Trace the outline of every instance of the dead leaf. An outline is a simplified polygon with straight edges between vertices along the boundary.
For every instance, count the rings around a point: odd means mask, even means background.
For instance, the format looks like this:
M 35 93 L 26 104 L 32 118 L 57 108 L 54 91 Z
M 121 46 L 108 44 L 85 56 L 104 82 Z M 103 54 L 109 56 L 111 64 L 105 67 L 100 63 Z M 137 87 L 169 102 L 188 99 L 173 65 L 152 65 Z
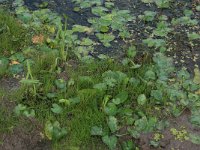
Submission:
M 35 44 L 42 44 L 44 41 L 44 37 L 41 33 L 40 35 L 36 35 L 32 37 L 32 43 Z
M 10 65 L 15 65 L 20 64 L 18 61 L 14 60 L 12 61 L 11 61 Z

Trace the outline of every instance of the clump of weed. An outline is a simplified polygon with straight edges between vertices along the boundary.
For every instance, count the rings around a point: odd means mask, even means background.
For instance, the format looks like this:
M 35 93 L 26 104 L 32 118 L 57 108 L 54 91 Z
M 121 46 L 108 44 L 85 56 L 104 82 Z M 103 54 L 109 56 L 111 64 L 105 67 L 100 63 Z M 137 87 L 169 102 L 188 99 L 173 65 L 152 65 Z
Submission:
M 20 22 L 15 19 L 12 15 L 7 12 L 3 11 L 5 10 L 0 10 L 0 47 L 0 55 L 7 56 L 8 56 L 16 51 L 18 51 L 25 46 L 28 41 L 27 38 L 28 40 L 27 35 L 28 37 L 27 31 L 20 23 Z

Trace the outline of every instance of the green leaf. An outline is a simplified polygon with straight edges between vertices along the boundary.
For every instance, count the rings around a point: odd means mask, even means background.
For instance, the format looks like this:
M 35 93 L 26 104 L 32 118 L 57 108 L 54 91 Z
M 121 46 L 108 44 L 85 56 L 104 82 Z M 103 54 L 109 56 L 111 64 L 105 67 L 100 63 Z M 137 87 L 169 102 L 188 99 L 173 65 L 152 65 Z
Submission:
M 117 137 L 113 136 L 109 136 L 107 135 L 103 137 L 102 136 L 102 141 L 108 146 L 110 150 L 115 150 L 115 149 L 117 145 Z
M 13 65 L 9 67 L 9 71 L 14 74 L 17 74 L 23 71 L 23 65 L 21 64 L 16 64 L 14 65 Z
M 55 103 L 51 106 L 53 106 L 51 109 L 51 111 L 57 114 L 59 114 L 63 112 L 62 106 L 61 108 L 58 104 Z
M 156 75 L 155 72 L 151 71 L 153 70 L 148 70 L 145 74 L 145 79 L 148 80 L 155 80 L 156 79 Z
M 60 98 L 59 103 L 62 103 L 66 105 L 70 105 L 70 101 L 67 99 L 61 99 Z
M 59 79 L 55 81 L 55 83 L 57 87 L 57 88 L 62 89 L 66 88 L 66 83 L 63 79 Z
M 53 123 L 52 123 L 49 121 L 48 120 L 45 124 L 45 134 L 49 140 L 58 140 L 62 138 L 63 136 L 67 135 L 67 131 L 66 128 L 62 128 L 60 127 L 60 123 L 57 121 L 56 121 Z
M 189 139 L 192 143 L 196 144 L 200 144 L 200 135 L 198 135 L 190 133 L 189 136 L 190 139 Z
M 97 83 L 99 84 L 95 84 L 93 88 L 100 90 L 102 90 L 102 91 L 107 89 L 107 85 L 104 83 Z
M 133 141 L 130 140 L 128 141 L 123 142 L 123 146 L 122 144 L 123 150 L 131 150 L 135 149 L 135 143 L 134 145 Z
M 116 115 L 117 111 L 117 108 L 115 104 L 113 103 L 108 103 L 106 107 L 104 108 L 104 112 L 108 115 L 112 116 Z
M 145 104 L 147 100 L 145 95 L 144 94 L 140 94 L 137 99 L 138 104 L 140 105 L 144 105 Z
M 127 56 L 130 58 L 134 58 L 135 57 L 137 53 L 136 48 L 135 46 L 131 46 L 131 48 L 130 46 L 127 52 Z
M 162 91 L 158 90 L 152 90 L 151 92 L 151 96 L 160 103 L 161 101 L 162 103 L 163 96 Z
M 39 84 L 40 83 L 39 80 L 29 79 L 24 79 L 20 80 L 20 83 L 28 85 Z
M 18 104 L 15 108 L 14 110 L 15 114 L 19 116 L 23 111 L 27 109 L 27 107 L 26 106 L 22 104 Z
M 193 40 L 200 39 L 200 34 L 198 34 L 194 32 L 192 33 L 188 33 L 188 37 L 190 41 Z
M 32 108 L 30 111 L 26 110 L 22 113 L 27 117 L 34 117 L 35 116 L 35 112 Z
M 117 119 L 113 116 L 109 116 L 108 121 L 108 125 L 112 133 L 113 133 L 118 130 Z
M 133 77 L 129 79 L 129 83 L 134 87 L 136 87 L 140 84 L 140 80 Z
M 194 75 L 195 73 L 194 77 L 193 82 L 197 84 L 200 84 L 200 72 L 199 68 L 195 68 L 194 71 Z
M 52 140 L 53 136 L 52 133 L 53 135 L 53 127 L 50 121 L 47 121 L 45 124 L 45 129 L 44 127 L 45 133 L 45 134 L 49 140 Z
M 91 131 L 91 135 L 97 135 L 102 136 L 103 134 L 103 132 L 102 127 L 95 126 L 93 127 L 92 127 Z
M 93 29 L 86 26 L 76 25 L 74 25 L 72 29 L 73 32 L 82 32 L 80 33 L 85 32 L 90 33 L 94 30 Z
M 200 111 L 199 110 L 196 110 L 192 111 L 192 114 L 190 118 L 190 122 L 195 125 L 200 126 L 200 116 L 199 118 L 200 114 Z
M 115 99 L 119 99 L 120 101 L 120 103 L 124 103 L 128 98 L 128 92 L 124 91 L 120 92 L 115 98 Z

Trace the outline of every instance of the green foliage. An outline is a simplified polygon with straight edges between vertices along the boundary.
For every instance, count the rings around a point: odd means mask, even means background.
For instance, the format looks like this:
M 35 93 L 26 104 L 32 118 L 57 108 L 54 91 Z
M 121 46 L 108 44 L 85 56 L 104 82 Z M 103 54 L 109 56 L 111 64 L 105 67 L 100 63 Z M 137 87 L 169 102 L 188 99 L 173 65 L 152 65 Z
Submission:
M 35 115 L 35 111 L 32 109 L 28 109 L 27 106 L 20 104 L 19 104 L 15 107 L 14 111 L 17 116 L 22 115 L 23 115 L 27 117 L 34 117 Z
M 162 37 L 167 37 L 165 36 L 169 35 L 167 34 L 173 30 L 167 26 L 169 25 L 166 23 L 168 22 L 162 21 L 158 23 L 157 24 L 157 28 L 153 31 L 154 35 Z
M 192 32 L 194 33 L 188 33 L 188 37 L 190 41 L 198 39 L 200 39 L 200 35 L 196 33 Z
M 139 15 L 139 18 L 145 21 L 153 21 L 155 16 L 156 16 L 157 13 L 152 11 L 144 11 L 144 15 Z
M 117 144 L 117 138 L 114 136 L 106 136 L 102 137 L 103 142 L 108 146 L 110 150 L 114 150 L 116 148 Z
M 145 95 L 143 94 L 142 94 L 138 96 L 137 101 L 139 105 L 144 105 L 145 104 L 147 100 Z
M 103 44 L 104 46 L 109 47 L 112 45 L 109 43 L 115 39 L 115 36 L 111 34 L 105 34 L 97 33 L 96 35 Z
M 45 125 L 45 134 L 49 140 L 59 140 L 65 136 L 67 135 L 67 130 L 66 128 L 62 128 L 60 127 L 60 123 L 57 121 L 53 122 L 53 123 L 49 121 L 47 121 Z
M 170 6 L 170 2 L 173 0 L 154 0 L 156 5 L 157 5 L 158 8 L 169 8 Z
M 148 39 L 144 39 L 143 42 L 143 43 L 148 45 L 148 47 L 155 47 L 157 50 L 159 48 L 161 52 L 164 52 L 166 49 L 166 44 L 165 40 L 161 39 L 160 39 L 146 38 Z

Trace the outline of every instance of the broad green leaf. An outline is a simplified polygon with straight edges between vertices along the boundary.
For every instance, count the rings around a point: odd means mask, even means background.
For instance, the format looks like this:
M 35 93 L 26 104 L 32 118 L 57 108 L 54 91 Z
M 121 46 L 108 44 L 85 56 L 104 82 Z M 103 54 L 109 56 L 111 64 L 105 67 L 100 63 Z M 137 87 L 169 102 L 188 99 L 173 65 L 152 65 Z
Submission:
M 45 124 L 45 129 L 44 127 L 45 133 L 45 134 L 49 140 L 52 140 L 53 136 L 52 133 L 53 135 L 53 127 L 50 121 L 47 121 Z
M 135 143 L 134 145 L 133 141 L 130 140 L 128 141 L 123 142 L 123 146 L 122 144 L 123 150 L 131 150 L 135 149 Z
M 115 150 L 117 145 L 117 137 L 113 136 L 109 136 L 107 135 L 103 137 L 102 138 L 103 142 L 108 146 L 110 150 Z
M 156 79 L 156 75 L 155 72 L 151 71 L 153 70 L 148 70 L 145 74 L 145 79 L 148 80 L 155 80 Z
M 128 48 L 127 55 L 129 58 L 134 58 L 135 57 L 137 53 L 136 48 L 135 46 L 132 46 Z
M 137 101 L 139 105 L 144 105 L 145 104 L 147 100 L 145 94 L 142 94 L 138 96 Z
M 16 115 L 20 115 L 23 111 L 27 109 L 27 107 L 26 106 L 22 104 L 18 104 L 15 108 L 14 111 Z
M 113 103 L 108 103 L 106 107 L 105 105 L 104 112 L 108 115 L 113 116 L 117 114 L 117 108 L 115 104 Z
M 156 100 L 157 100 L 158 103 L 162 102 L 163 96 L 163 94 L 161 90 L 152 90 L 151 92 L 151 96 Z
M 97 135 L 102 136 L 103 132 L 102 127 L 101 127 L 96 126 L 92 127 L 91 131 L 91 135 Z
M 120 103 L 124 103 L 128 98 L 128 92 L 124 91 L 120 92 L 115 98 L 115 99 L 119 99 L 120 101 Z
M 192 143 L 196 144 L 200 144 L 200 135 L 190 133 L 189 136 L 190 139 L 189 139 Z
M 53 106 L 51 109 L 51 111 L 57 114 L 59 114 L 63 112 L 62 106 L 61 108 L 58 104 L 55 103 L 51 106 Z
M 112 133 L 113 133 L 118 130 L 117 119 L 113 116 L 109 116 L 108 121 L 108 125 Z

